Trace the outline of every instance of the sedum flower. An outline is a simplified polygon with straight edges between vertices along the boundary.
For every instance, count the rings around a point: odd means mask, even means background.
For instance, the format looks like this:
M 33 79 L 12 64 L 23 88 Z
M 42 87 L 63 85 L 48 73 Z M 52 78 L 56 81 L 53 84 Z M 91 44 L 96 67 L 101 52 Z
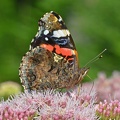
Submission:
M 58 93 L 53 95 L 51 99 L 51 96 L 47 95 L 47 99 L 43 101 L 46 101 L 46 104 L 40 108 L 39 113 L 39 119 L 48 120 L 79 120 L 94 120 L 95 118 L 95 114 L 94 104 L 95 100 L 92 98 L 96 97 L 92 94 L 91 96 L 85 93 L 88 93 L 88 91 L 85 91 L 81 90 L 79 94 L 79 92 L 78 89 L 74 89 L 74 91 L 67 93 L 63 93 L 62 95 Z
M 100 102 L 100 103 L 96 105 L 96 113 L 99 117 L 100 115 L 100 120 L 120 120 L 120 101 L 116 100 L 114 100 L 110 102 L 109 102 L 105 100 L 103 101 L 105 102 Z
M 65 93 L 61 93 L 57 91 L 52 90 L 48 90 L 42 93 L 43 92 L 37 92 L 39 93 L 34 92 L 30 93 L 26 92 L 19 95 L 15 96 L 10 99 L 9 99 L 6 101 L 1 101 L 0 104 L 0 120 L 34 120 L 32 119 L 39 120 L 96 120 L 95 109 L 95 93 L 94 91 L 89 94 L 89 90 L 87 88 L 86 90 L 81 88 L 80 90 L 77 88 L 73 90 Z
M 96 92 L 97 98 L 97 102 L 106 100 L 109 101 L 112 99 L 112 100 L 116 99 L 120 101 L 120 72 L 114 71 L 111 77 L 107 78 L 105 73 L 100 73 L 98 74 L 98 78 L 96 79 L 94 83 L 84 83 L 83 86 L 87 88 L 91 88 L 91 86 L 93 86 Z
M 101 73 L 99 74 L 97 80 L 96 78 L 95 86 L 97 94 L 98 99 L 99 101 L 103 101 L 105 100 L 110 101 L 110 99 L 115 99 L 120 100 L 120 72 L 114 71 L 111 77 L 107 78 L 105 74 L 106 73 Z
M 11 99 L 12 100 L 8 99 L 9 100 L 5 101 L 0 102 L 0 120 L 33 120 L 31 119 L 35 116 L 35 112 L 36 112 L 32 107 L 28 101 L 27 103 L 27 97 L 26 99 L 24 95 L 19 95 L 21 96 L 17 96 Z

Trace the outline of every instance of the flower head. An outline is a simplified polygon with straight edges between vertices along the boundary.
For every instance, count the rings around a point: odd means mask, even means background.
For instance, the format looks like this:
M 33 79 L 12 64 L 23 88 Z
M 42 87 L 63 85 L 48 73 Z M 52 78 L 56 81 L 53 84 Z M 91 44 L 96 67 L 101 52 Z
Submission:
M 27 98 L 24 98 L 26 97 L 22 94 L 23 95 L 17 96 L 11 100 L 10 99 L 5 102 L 3 100 L 0 104 L 0 120 L 18 120 L 16 119 L 22 120 L 22 119 L 26 120 L 30 119 L 33 120 L 31 119 L 35 116 L 35 112 L 36 112 L 30 104 L 31 103 L 27 102 Z
M 6 101 L 7 102 L 2 101 L 0 104 L 0 120 L 4 119 L 5 120 L 21 119 L 28 120 L 28 119 L 31 120 L 34 118 L 44 120 L 69 120 L 67 119 L 71 120 L 75 119 L 80 120 L 93 120 L 96 118 L 95 111 L 95 104 L 94 106 L 95 98 L 95 92 L 92 92 L 92 94 L 88 94 L 89 90 L 82 89 L 78 90 L 78 88 L 77 88 L 70 92 L 62 93 L 52 90 L 51 91 L 49 90 L 43 93 L 39 92 L 39 93 L 34 92 L 30 93 L 26 92 L 17 96 L 13 97 L 13 98 Z
M 103 101 L 105 102 L 101 102 L 97 105 L 96 106 L 96 112 L 99 117 L 100 115 L 101 120 L 120 120 L 120 101 L 116 100 L 109 102 L 105 100 Z
M 103 73 L 101 73 L 99 74 L 97 80 L 96 78 L 95 86 L 97 94 L 97 96 L 99 101 L 103 101 L 105 100 L 110 101 L 110 99 L 114 99 L 113 100 L 115 99 L 120 100 L 120 95 L 119 90 L 120 92 L 120 85 L 119 87 L 120 83 L 120 72 L 114 71 L 111 77 L 107 78 L 105 74 Z
M 96 79 L 94 84 L 92 83 L 86 83 L 82 84 L 85 86 L 83 87 L 90 88 L 91 88 L 92 84 L 93 85 L 96 92 L 97 98 L 97 102 L 106 100 L 108 101 L 113 100 L 115 99 L 120 100 L 120 85 L 119 87 L 120 83 L 120 72 L 114 71 L 111 77 L 107 78 L 105 73 L 100 73 L 98 74 L 98 78 Z

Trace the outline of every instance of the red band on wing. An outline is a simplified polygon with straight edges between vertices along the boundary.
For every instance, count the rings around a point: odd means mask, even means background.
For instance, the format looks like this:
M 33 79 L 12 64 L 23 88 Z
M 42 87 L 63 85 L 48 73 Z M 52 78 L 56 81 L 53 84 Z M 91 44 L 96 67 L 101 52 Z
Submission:
M 56 51 L 54 51 L 58 54 L 62 54 L 62 55 L 67 57 L 68 56 L 72 56 L 74 54 L 72 49 L 66 48 L 60 48 L 60 46 L 59 45 L 55 45 L 54 47 Z
M 54 47 L 52 45 L 42 44 L 41 43 L 40 47 L 44 48 L 50 51 L 51 53 L 53 51 Z
M 55 47 L 55 52 L 58 54 L 60 54 L 66 57 L 74 55 L 77 55 L 77 52 L 78 51 L 74 50 L 67 48 L 62 48 L 58 45 L 52 46 L 53 45 L 41 44 L 40 47 L 44 48 L 50 51 L 51 53 L 54 49 Z

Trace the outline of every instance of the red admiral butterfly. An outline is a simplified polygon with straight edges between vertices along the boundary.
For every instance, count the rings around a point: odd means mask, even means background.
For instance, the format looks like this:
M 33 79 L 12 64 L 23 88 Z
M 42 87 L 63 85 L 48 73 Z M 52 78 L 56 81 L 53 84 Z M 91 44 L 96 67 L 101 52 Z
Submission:
M 88 71 L 88 68 L 79 68 L 78 61 L 78 57 L 74 42 L 68 29 L 67 28 L 60 15 L 52 11 L 50 13 L 46 13 L 38 22 L 39 26 L 38 31 L 31 43 L 29 51 L 23 56 L 19 71 L 20 78 L 25 89 L 30 91 L 32 90 L 41 91 L 39 90 L 44 90 L 48 88 L 52 89 L 65 88 L 71 88 L 80 83 L 81 81 Z

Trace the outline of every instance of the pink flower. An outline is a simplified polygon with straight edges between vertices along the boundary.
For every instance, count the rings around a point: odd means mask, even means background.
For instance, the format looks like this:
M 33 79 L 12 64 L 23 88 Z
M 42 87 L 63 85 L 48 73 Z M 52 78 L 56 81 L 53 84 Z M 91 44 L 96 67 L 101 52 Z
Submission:
M 27 104 L 27 98 L 25 98 L 25 96 L 21 94 L 20 96 L 17 96 L 11 100 L 10 99 L 5 102 L 4 101 L 0 102 L 0 120 L 21 120 L 25 119 L 23 120 L 28 120 L 28 118 L 31 119 L 34 117 L 36 112 L 30 104 L 29 101 Z
M 97 79 L 96 80 L 95 86 L 97 94 L 98 100 L 101 101 L 105 100 L 109 101 L 111 99 L 115 100 L 114 99 L 120 100 L 120 72 L 114 71 L 116 72 L 113 72 L 112 76 L 108 78 L 105 77 L 107 76 L 103 73 L 100 73 Z
M 96 112 L 99 117 L 100 115 L 100 119 L 103 120 L 120 120 L 120 101 L 116 100 L 109 102 L 105 100 L 103 101 L 105 102 L 100 102 L 100 103 L 96 105 Z
M 77 87 L 76 89 L 73 90 L 73 91 L 65 93 L 61 93 L 56 91 L 50 90 L 52 91 L 49 90 L 43 93 L 38 93 L 34 92 L 30 93 L 26 92 L 17 96 L 16 96 L 9 100 L 0 102 L 0 120 L 14 120 L 12 119 L 18 120 L 16 119 L 23 120 L 31 120 L 34 118 L 41 120 L 74 120 L 94 120 L 96 119 L 95 110 L 95 94 L 94 90 L 90 95 L 88 89 L 80 89 L 80 92 Z
M 111 99 L 113 100 L 115 99 L 120 100 L 120 72 L 114 71 L 116 72 L 113 72 L 112 76 L 108 78 L 106 77 L 105 73 L 100 73 L 98 74 L 98 78 L 96 79 L 94 84 L 92 83 L 87 83 L 83 84 L 83 86 L 89 88 L 93 85 L 93 86 L 95 89 L 97 96 L 97 101 L 100 102 L 98 101 L 103 101 L 105 100 L 110 101 Z
M 120 72 L 114 71 L 116 72 L 113 72 L 112 76 L 108 78 L 106 77 L 105 73 L 100 73 L 94 84 L 92 83 L 86 83 L 82 85 L 87 88 L 91 88 L 92 84 L 94 87 L 96 92 L 97 98 L 96 112 L 98 116 L 99 118 L 100 116 L 100 120 L 120 120 Z

